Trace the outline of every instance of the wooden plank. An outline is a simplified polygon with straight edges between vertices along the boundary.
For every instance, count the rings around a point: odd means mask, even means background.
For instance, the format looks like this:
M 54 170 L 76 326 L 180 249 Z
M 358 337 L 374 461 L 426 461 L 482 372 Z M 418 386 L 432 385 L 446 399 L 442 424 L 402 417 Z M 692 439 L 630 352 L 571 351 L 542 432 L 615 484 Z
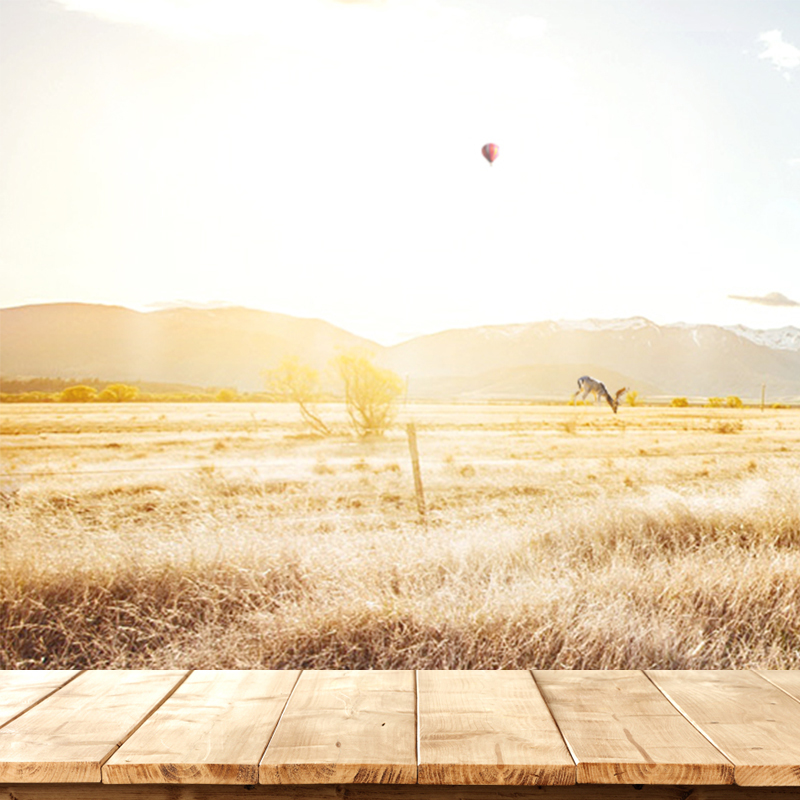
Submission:
M 162 783 L 199 784 L 218 783 L 257 784 L 260 760 L 300 673 L 296 670 L 286 671 L 223 671 L 203 670 L 193 672 L 177 690 L 128 740 L 106 763 L 102 772 L 104 783 Z
M 647 674 L 676 707 L 735 765 L 734 778 L 737 784 L 749 786 L 800 786 L 800 704 L 779 689 L 751 671 L 691 671 L 648 670 Z
M 692 787 L 644 785 L 639 791 L 628 785 L 534 787 L 530 786 L 473 786 L 334 784 L 291 786 L 179 785 L 31 784 L 0 784 L 0 799 L 5 800 L 798 800 L 795 788 L 755 788 L 734 786 Z
M 91 671 L 83 673 L 52 695 L 0 729 L 0 781 L 43 782 L 99 782 L 101 778 L 101 765 L 127 737 L 179 683 L 187 673 L 180 671 L 122 671 Z
M 260 765 L 259 778 L 261 783 L 412 783 L 416 780 L 415 707 L 414 675 L 413 671 L 306 671 L 300 677 Z
M 529 671 L 476 671 L 419 671 L 418 676 L 419 734 L 419 784 L 552 785 L 575 784 L 575 765 Z
M 577 765 L 576 778 L 578 783 L 603 784 L 676 784 L 695 785 L 728 784 L 733 782 L 733 765 L 681 715 L 640 670 L 534 670 L 533 675 Z
M 800 670 L 753 670 L 757 674 L 790 695 L 795 699 L 800 701 Z
M 44 699 L 79 674 L 80 670 L 0 670 L 0 728 L 19 715 Z

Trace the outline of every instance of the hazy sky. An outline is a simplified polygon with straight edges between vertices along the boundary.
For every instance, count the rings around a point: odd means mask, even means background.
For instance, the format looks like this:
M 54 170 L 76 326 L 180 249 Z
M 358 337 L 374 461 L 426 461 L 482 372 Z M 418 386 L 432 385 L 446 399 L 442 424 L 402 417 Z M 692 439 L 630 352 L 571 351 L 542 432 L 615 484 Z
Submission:
M 800 323 L 800 2 L 796 0 L 40 0 L 0 0 L 2 306 L 66 300 L 120 304 L 142 309 L 161 301 L 226 302 L 306 317 L 319 317 L 384 343 L 445 328 L 554 319 L 643 315 L 661 324 L 680 321 L 772 327 Z M 491 167 L 479 152 L 487 141 L 499 144 L 499 158 Z

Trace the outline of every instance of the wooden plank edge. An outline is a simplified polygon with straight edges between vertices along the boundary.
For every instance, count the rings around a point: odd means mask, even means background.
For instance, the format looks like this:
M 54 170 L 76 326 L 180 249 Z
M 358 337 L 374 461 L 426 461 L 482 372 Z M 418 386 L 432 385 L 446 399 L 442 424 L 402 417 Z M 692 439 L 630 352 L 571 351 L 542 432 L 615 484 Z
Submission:
M 572 786 L 576 784 L 576 765 L 531 764 L 513 765 L 507 764 L 500 767 L 496 763 L 463 765 L 451 764 L 440 765 L 423 763 L 418 766 L 418 785 L 489 786 Z
M 170 764 L 130 764 L 104 765 L 102 772 L 102 780 L 104 784 L 118 786 L 122 785 L 155 784 L 184 785 L 253 785 L 258 783 L 258 764 L 208 764 L 193 764 L 182 765 Z
M 101 783 L 101 767 L 99 763 L 94 761 L 46 762 L 41 761 L 31 762 L 14 761 L 16 762 L 0 762 L 0 782 L 19 782 L 29 784 L 55 784 L 60 783 L 97 784 Z M 69 764 L 70 769 L 69 776 L 63 779 L 58 776 L 63 775 L 65 764 Z
M 668 764 L 637 763 L 627 762 L 614 763 L 606 762 L 578 762 L 576 770 L 576 779 L 578 784 L 585 785 L 705 785 L 730 785 L 734 783 L 734 766 L 729 763 L 716 765 L 704 764 L 686 764 L 682 763 Z M 691 778 L 693 773 L 700 777 L 696 780 Z
M 563 786 L 543 787 L 521 786 L 391 786 L 362 784 L 344 785 L 338 784 L 282 786 L 174 786 L 164 785 L 44 784 L 0 783 L 0 800 L 688 800 L 797 800 L 797 789 L 782 787 L 698 786 L 691 787 L 654 785 L 634 786 Z
M 769 765 L 735 765 L 735 780 L 737 785 L 749 787 L 763 787 L 767 786 L 782 787 L 800 787 L 800 765 L 779 765 L 771 764 Z
M 338 764 L 298 763 L 277 765 L 271 764 L 260 766 L 258 776 L 260 785 L 280 785 L 287 786 L 298 785 L 293 776 L 299 773 L 303 775 L 303 785 L 336 784 L 374 784 L 378 785 L 417 784 L 417 764 L 404 765 L 392 764 Z

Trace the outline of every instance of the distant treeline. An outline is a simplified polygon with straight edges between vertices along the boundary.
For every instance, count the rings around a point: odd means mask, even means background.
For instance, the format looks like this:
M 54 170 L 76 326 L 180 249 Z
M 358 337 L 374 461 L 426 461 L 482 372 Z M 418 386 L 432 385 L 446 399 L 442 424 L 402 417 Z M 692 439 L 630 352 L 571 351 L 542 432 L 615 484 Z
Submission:
M 28 392 L 58 393 L 73 385 L 84 385 L 92 387 L 99 392 L 107 386 L 111 384 L 124 382 L 104 380 L 97 378 L 89 378 L 71 379 L 42 377 L 14 378 L 0 377 L 0 392 L 14 394 Z M 201 393 L 218 391 L 219 387 L 205 388 L 189 384 L 156 382 L 133 381 L 125 383 L 136 388 L 141 392 L 152 393 Z
M 93 378 L 88 378 L 77 381 L 58 378 L 0 378 L 0 402 L 20 403 L 31 402 L 268 402 L 276 399 L 273 395 L 266 393 L 241 393 L 231 387 L 198 387 L 189 385 L 151 382 L 121 383 L 112 383 Z

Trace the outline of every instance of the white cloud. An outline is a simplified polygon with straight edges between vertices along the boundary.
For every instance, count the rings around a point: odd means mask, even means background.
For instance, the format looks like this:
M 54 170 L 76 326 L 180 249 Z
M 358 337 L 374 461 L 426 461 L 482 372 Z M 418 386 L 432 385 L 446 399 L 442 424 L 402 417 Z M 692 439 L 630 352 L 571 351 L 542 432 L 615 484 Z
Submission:
M 727 295 L 732 299 L 742 300 L 751 303 L 770 306 L 783 306 L 785 307 L 800 306 L 800 302 L 791 299 L 779 292 L 771 292 L 762 296 Z
M 800 49 L 792 44 L 783 40 L 783 33 L 777 29 L 759 34 L 758 41 L 765 45 L 765 49 L 760 53 L 759 58 L 768 60 L 777 68 L 783 70 L 790 70 L 800 67 Z
M 548 24 L 544 18 L 529 15 L 513 17 L 506 25 L 506 32 L 511 36 L 518 39 L 523 39 L 534 40 L 543 38 L 547 30 Z

